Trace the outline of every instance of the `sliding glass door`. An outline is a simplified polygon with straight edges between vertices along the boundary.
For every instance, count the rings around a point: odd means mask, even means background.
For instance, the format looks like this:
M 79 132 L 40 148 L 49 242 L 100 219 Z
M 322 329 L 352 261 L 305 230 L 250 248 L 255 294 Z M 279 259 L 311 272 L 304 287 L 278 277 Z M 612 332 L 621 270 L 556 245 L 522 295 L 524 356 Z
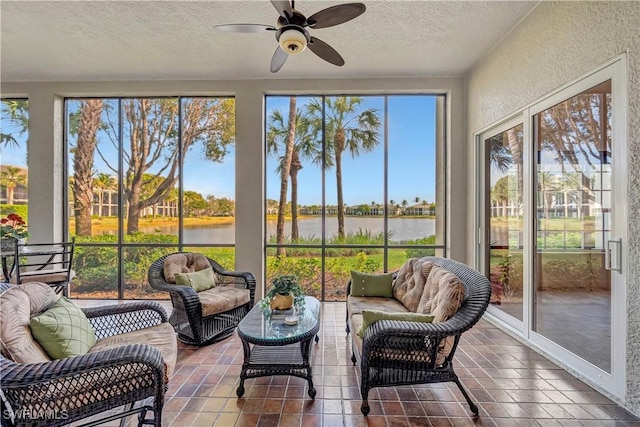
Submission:
M 611 373 L 611 275 L 608 266 L 607 242 L 611 240 L 612 213 L 615 208 L 611 197 L 612 189 L 611 80 L 599 84 L 533 115 L 533 143 L 535 151 L 535 194 L 536 206 L 534 266 L 534 303 L 533 330 L 557 344 L 605 371 Z M 613 264 L 619 265 L 617 258 Z
M 478 135 L 479 205 L 477 264 L 491 281 L 493 291 L 489 313 L 557 360 L 617 396 L 624 394 L 626 323 L 625 283 L 627 206 L 626 201 L 626 94 L 623 65 L 618 61 L 538 101 L 511 118 Z

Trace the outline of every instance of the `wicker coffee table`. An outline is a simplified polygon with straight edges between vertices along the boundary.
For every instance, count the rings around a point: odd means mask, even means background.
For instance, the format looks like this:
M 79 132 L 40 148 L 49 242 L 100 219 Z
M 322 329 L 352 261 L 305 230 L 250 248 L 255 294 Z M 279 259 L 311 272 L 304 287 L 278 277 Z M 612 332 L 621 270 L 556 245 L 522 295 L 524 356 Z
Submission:
M 249 378 L 277 375 L 288 375 L 300 377 L 308 381 L 308 395 L 315 399 L 316 391 L 313 386 L 312 377 L 312 369 L 310 363 L 310 348 L 313 338 L 318 343 L 318 334 L 320 323 L 320 303 L 316 298 L 306 296 L 304 307 L 298 312 L 299 320 L 295 326 L 289 326 L 284 323 L 285 314 L 274 313 L 268 316 L 263 311 L 259 304 L 254 306 L 250 312 L 241 320 L 237 328 L 238 334 L 242 341 L 244 353 L 244 361 L 240 377 L 240 383 L 237 389 L 237 396 L 241 397 L 245 392 L 244 381 Z

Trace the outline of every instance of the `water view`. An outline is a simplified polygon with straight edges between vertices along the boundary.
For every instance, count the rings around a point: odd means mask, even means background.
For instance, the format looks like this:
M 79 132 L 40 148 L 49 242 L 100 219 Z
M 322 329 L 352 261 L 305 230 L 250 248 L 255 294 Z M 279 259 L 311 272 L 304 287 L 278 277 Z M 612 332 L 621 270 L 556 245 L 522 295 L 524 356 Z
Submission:
M 405 241 L 429 237 L 435 234 L 435 219 L 429 218 L 388 218 L 388 225 L 390 232 L 390 241 L 398 243 Z M 217 243 L 233 243 L 235 239 L 235 224 L 212 224 L 204 226 L 185 227 L 183 231 L 184 241 L 188 243 L 204 244 Z M 375 234 L 383 232 L 384 224 L 382 217 L 345 217 L 345 228 L 348 233 L 354 233 L 360 230 L 367 230 Z M 322 234 L 322 217 L 312 217 L 298 220 L 300 236 L 304 238 L 320 238 Z M 178 234 L 178 226 L 139 228 L 142 233 L 153 233 Z M 328 217 L 326 223 L 326 236 L 336 235 L 338 230 L 337 217 Z M 267 221 L 267 237 L 276 236 L 276 219 Z M 291 221 L 286 221 L 285 229 L 288 235 L 291 229 Z

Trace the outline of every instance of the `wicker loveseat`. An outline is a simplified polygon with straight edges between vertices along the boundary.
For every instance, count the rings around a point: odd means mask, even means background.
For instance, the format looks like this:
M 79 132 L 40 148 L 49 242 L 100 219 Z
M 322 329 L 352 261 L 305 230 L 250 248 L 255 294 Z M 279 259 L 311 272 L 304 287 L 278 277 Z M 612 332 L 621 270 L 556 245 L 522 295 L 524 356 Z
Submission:
M 362 412 L 365 416 L 369 413 L 368 394 L 371 388 L 454 381 L 467 401 L 473 413 L 478 414 L 478 407 L 473 403 L 454 371 L 453 358 L 462 333 L 472 327 L 480 318 L 488 306 L 491 290 L 489 282 L 482 274 L 463 264 L 449 259 L 433 257 L 409 259 L 398 272 L 394 274 L 392 298 L 352 296 L 350 281 L 347 292 L 347 331 L 352 337 L 352 360 L 354 364 L 360 363 L 361 375 Z M 357 333 L 363 326 L 363 310 L 373 310 L 391 313 L 413 312 L 434 314 L 433 323 L 401 320 L 379 320 L 366 327 L 361 338 Z M 457 305 L 443 300 L 447 292 L 442 289 L 458 289 Z
M 247 314 L 254 305 L 256 281 L 254 275 L 248 272 L 229 271 L 213 260 L 201 254 L 188 252 L 178 252 L 163 256 L 152 264 L 148 272 L 148 281 L 152 288 L 170 293 L 173 309 L 169 321 L 174 327 L 179 339 L 186 344 L 202 346 L 221 340 L 230 336 L 241 319 Z M 212 268 L 215 284 L 213 288 L 198 292 L 193 287 L 176 284 L 175 273 L 192 273 L 208 268 Z
M 97 340 L 87 353 L 53 360 L 33 335 L 33 318 L 47 313 L 49 309 L 64 302 L 69 313 L 79 312 L 72 302 L 58 301 L 59 297 L 46 283 L 32 282 L 21 285 L 1 287 L 0 336 L 1 340 L 0 371 L 3 425 L 38 426 L 62 426 L 107 411 L 99 420 L 92 420 L 93 425 L 103 425 L 106 421 L 137 413 L 141 423 L 161 426 L 165 392 L 176 364 L 177 352 L 177 341 L 164 309 L 156 302 L 137 302 L 82 309 L 85 324 L 87 319 Z M 69 317 L 66 321 L 61 315 L 59 329 L 70 328 L 79 317 Z M 145 419 L 148 411 L 153 411 L 154 419 Z

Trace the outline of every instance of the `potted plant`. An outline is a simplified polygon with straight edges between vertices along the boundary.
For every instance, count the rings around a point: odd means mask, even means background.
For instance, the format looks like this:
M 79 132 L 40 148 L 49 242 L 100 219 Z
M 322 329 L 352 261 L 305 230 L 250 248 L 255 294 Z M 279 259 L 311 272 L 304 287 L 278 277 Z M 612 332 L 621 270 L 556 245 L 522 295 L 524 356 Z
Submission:
M 299 284 L 296 276 L 289 275 L 288 275 L 274 277 L 271 282 L 272 285 L 266 293 L 265 297 L 270 303 L 271 310 L 279 309 L 280 310 L 285 310 L 290 308 L 294 305 L 294 300 L 299 301 L 304 300 L 304 292 L 302 288 Z
M 28 234 L 26 228 L 26 224 L 20 215 L 12 213 L 5 218 L 0 219 L 0 233 L 1 231 L 0 242 L 2 251 L 13 251 L 17 242 L 24 242 Z

